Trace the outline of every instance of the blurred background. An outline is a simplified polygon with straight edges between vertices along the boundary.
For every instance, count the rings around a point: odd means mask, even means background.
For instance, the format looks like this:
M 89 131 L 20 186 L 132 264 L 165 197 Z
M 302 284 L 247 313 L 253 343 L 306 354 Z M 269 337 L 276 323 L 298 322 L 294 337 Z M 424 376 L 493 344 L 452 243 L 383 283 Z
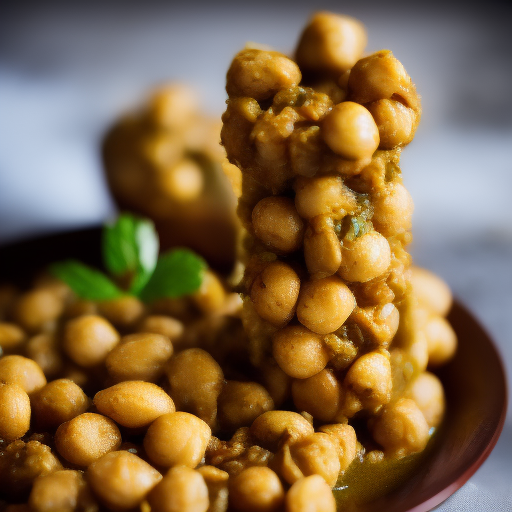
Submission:
M 116 212 L 101 168 L 100 145 L 103 135 L 120 114 L 138 104 L 151 87 L 167 81 L 187 82 L 197 91 L 206 112 L 219 117 L 225 104 L 224 80 L 231 58 L 247 41 L 264 43 L 284 52 L 291 52 L 311 11 L 326 9 L 357 17 L 367 26 L 369 38 L 368 52 L 388 47 L 402 61 L 422 95 L 424 116 L 414 142 L 403 152 L 402 173 L 415 201 L 413 254 L 417 263 L 438 272 L 497 340 L 510 376 L 512 372 L 512 163 L 509 155 L 512 144 L 512 6 L 491 0 L 485 3 L 451 2 L 337 2 L 309 3 L 299 0 L 292 2 L 183 2 L 147 1 L 143 2 L 90 0 L 86 2 L 2 2 L 0 6 L 0 244 L 37 235 L 97 224 Z M 509 510 L 512 506 L 512 494 L 509 483 L 512 465 L 512 422 L 510 413 L 497 449 L 466 486 L 438 510 Z

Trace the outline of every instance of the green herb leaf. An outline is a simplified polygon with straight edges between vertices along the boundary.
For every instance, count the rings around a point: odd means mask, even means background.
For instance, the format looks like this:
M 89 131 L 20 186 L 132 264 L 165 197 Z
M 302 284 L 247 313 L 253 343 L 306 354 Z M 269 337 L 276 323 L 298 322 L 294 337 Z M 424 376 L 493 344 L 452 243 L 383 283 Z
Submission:
M 187 249 L 175 249 L 160 256 L 154 272 L 146 285 L 141 291 L 139 295 L 142 300 L 146 302 L 150 302 L 165 297 L 174 298 L 193 293 L 198 290 L 202 282 L 203 277 L 203 273 L 207 266 L 205 261 L 193 252 Z
M 105 266 L 111 274 L 115 276 L 132 275 L 132 282 L 130 288 L 130 293 L 137 294 L 149 280 L 156 266 L 159 248 L 159 241 L 153 223 L 146 219 L 141 219 L 128 214 L 122 214 L 114 224 L 105 226 L 103 237 L 103 257 Z
M 66 261 L 55 263 L 50 268 L 50 272 L 56 277 L 63 281 L 81 298 L 87 300 L 109 300 L 117 298 L 124 295 L 111 280 L 101 272 L 94 269 L 75 260 L 66 260 Z

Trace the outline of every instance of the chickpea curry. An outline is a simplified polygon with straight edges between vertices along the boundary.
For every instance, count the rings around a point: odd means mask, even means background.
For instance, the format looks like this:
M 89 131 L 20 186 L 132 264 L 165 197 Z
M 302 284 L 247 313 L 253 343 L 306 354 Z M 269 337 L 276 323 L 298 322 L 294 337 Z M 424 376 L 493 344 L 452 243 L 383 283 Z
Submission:
M 148 301 L 130 293 L 108 300 L 83 299 L 57 278 L 43 274 L 28 291 L 0 285 L 0 504 L 5 512 L 97 511 L 184 512 L 328 512 L 353 510 L 383 493 L 418 462 L 443 418 L 445 403 L 443 386 L 432 370 L 450 360 L 456 349 L 456 335 L 445 318 L 451 306 L 451 292 L 437 276 L 412 265 L 408 249 L 413 201 L 402 182 L 399 161 L 402 148 L 412 140 L 421 115 L 420 99 L 407 72 L 389 50 L 363 56 L 367 36 L 361 23 L 351 18 L 320 11 L 312 17 L 301 36 L 293 59 L 275 51 L 247 47 L 235 56 L 226 76 L 228 98 L 221 136 L 229 161 L 242 172 L 238 209 L 242 232 L 238 272 L 228 280 L 205 268 L 196 291 Z

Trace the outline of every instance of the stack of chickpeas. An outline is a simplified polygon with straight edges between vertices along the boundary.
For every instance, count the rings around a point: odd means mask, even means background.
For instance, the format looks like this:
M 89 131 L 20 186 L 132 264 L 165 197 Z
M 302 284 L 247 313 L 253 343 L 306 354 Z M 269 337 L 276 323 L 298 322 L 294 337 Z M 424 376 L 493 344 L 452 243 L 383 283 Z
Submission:
M 451 306 L 451 293 L 443 282 L 425 270 L 411 267 L 407 252 L 412 202 L 401 182 L 398 162 L 401 147 L 411 140 L 420 115 L 419 99 L 407 74 L 389 51 L 360 59 L 366 39 L 363 27 L 356 20 L 322 12 L 313 17 L 300 39 L 295 61 L 277 52 L 248 48 L 237 54 L 228 73 L 228 104 L 222 136 L 229 158 L 244 173 L 239 211 L 246 233 L 242 256 L 246 269 L 240 285 L 244 293 L 233 293 L 213 271 L 205 271 L 200 289 L 193 295 L 146 305 L 131 295 L 102 303 L 78 299 L 67 286 L 47 276 L 39 277 L 28 292 L 9 286 L 0 286 L 0 510 L 7 512 L 127 511 L 154 512 L 335 512 L 333 489 L 365 460 L 375 465 L 422 451 L 445 409 L 442 384 L 427 368 L 443 364 L 455 353 L 456 337 L 444 317 Z

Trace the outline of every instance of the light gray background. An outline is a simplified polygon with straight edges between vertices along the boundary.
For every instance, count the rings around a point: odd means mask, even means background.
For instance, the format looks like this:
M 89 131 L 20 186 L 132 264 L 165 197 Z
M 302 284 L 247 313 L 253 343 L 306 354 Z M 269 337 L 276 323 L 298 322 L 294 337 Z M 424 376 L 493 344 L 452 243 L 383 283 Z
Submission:
M 171 2 L 3 2 L 0 13 L 0 243 L 33 235 L 98 223 L 114 213 L 100 168 L 99 143 L 106 128 L 124 110 L 134 104 L 154 84 L 169 80 L 187 81 L 200 93 L 207 111 L 219 115 L 223 109 L 225 72 L 233 55 L 248 40 L 268 44 L 282 51 L 292 51 L 300 29 L 313 9 L 324 8 L 356 16 L 367 25 L 369 36 L 368 52 L 389 47 L 405 65 L 423 97 L 424 116 L 415 140 L 403 153 L 402 171 L 415 201 L 413 252 L 417 263 L 432 269 L 448 280 L 456 295 L 469 306 L 496 339 L 510 376 L 512 372 L 512 168 L 509 154 L 512 146 L 512 44 L 510 32 L 512 10 L 497 2 L 486 2 L 485 6 L 461 2 L 448 6 L 441 3 L 416 4 L 394 1 L 383 3 L 354 2 L 313 4 L 304 2 L 282 3 L 265 1 L 255 4 L 203 4 L 193 1 L 176 6 Z M 512 417 L 510 413 L 502 436 L 492 455 L 466 486 L 439 507 L 439 511 L 512 511 Z

